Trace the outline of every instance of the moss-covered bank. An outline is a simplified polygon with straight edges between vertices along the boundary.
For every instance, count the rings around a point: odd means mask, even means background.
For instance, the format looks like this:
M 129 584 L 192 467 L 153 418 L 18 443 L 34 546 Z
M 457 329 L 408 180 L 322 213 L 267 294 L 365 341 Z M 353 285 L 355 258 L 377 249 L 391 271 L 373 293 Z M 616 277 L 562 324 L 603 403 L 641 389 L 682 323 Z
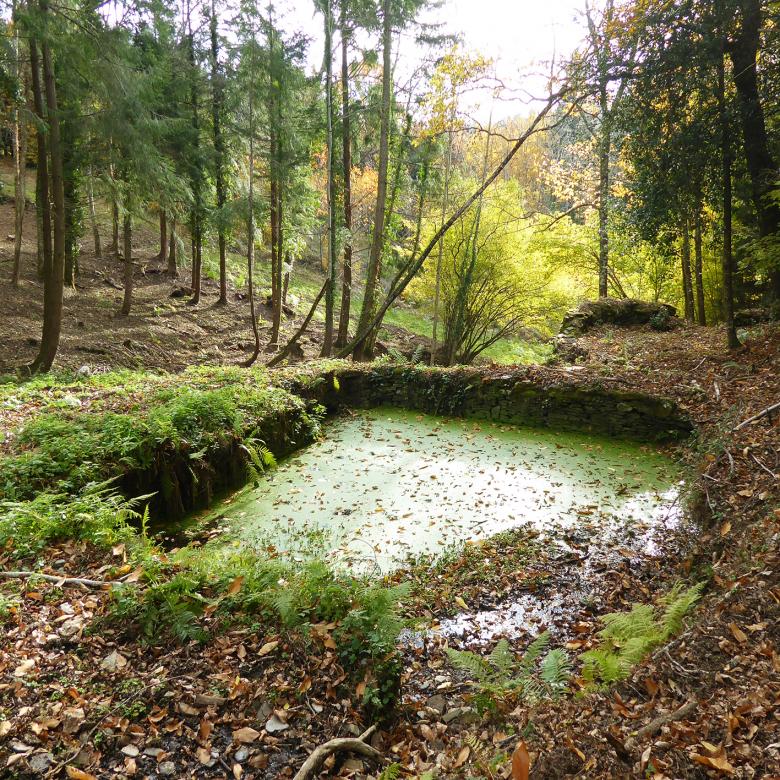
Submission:
M 597 382 L 583 383 L 574 375 L 550 370 L 533 373 L 526 369 L 509 369 L 501 372 L 459 368 L 447 369 L 405 365 L 356 366 L 352 364 L 337 364 L 304 379 L 295 373 L 289 376 L 287 386 L 295 393 L 322 403 L 330 410 L 346 407 L 368 408 L 380 405 L 391 405 L 432 414 L 487 419 L 502 423 L 597 434 L 640 441 L 664 441 L 684 438 L 692 432 L 693 426 L 674 401 L 635 391 L 619 390 Z

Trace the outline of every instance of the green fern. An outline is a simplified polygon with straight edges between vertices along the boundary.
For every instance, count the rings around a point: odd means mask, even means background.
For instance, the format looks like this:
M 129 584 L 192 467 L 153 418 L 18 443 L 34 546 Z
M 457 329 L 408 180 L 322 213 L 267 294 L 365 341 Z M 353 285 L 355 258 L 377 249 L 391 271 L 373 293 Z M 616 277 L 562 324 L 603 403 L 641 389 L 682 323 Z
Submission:
M 647 604 L 635 604 L 629 612 L 611 613 L 603 616 L 604 628 L 598 633 L 604 644 L 582 654 L 583 676 L 592 683 L 610 684 L 626 678 L 634 667 L 639 663 L 656 647 L 681 630 L 685 616 L 700 597 L 704 584 L 700 583 L 687 589 L 679 582 L 664 596 L 659 599 L 657 605 Z
M 397 780 L 401 775 L 401 765 L 397 763 L 393 763 L 386 767 L 381 773 L 378 778 L 378 780 Z
M 472 684 L 478 690 L 477 703 L 484 702 L 487 708 L 494 707 L 513 692 L 519 690 L 524 699 L 535 701 L 547 696 L 554 697 L 565 689 L 570 675 L 570 661 L 567 653 L 561 649 L 552 650 L 543 655 L 549 646 L 550 640 L 549 632 L 544 632 L 534 640 L 520 659 L 515 657 L 506 639 L 500 640 L 487 658 L 469 651 L 447 650 L 448 657 L 454 666 L 466 672 L 472 679 Z

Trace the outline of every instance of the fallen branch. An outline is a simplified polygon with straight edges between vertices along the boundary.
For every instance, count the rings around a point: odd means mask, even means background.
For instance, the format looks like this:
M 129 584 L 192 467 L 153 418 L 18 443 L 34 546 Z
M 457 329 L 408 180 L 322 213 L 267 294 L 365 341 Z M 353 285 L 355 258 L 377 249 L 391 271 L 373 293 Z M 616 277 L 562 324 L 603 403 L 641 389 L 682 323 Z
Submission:
M 625 748 L 628 753 L 632 752 L 639 742 L 649 736 L 653 735 L 668 723 L 684 718 L 696 708 L 698 702 L 694 699 L 691 699 L 674 711 L 659 716 L 640 729 L 635 736 L 627 740 L 625 744 Z
M 324 761 L 331 755 L 337 752 L 353 752 L 378 762 L 382 761 L 382 754 L 370 745 L 366 744 L 365 740 L 376 730 L 375 724 L 357 738 L 334 738 L 317 747 L 310 755 L 295 775 L 294 780 L 307 780 L 314 777 Z
M 286 346 L 269 361 L 266 363 L 266 367 L 272 367 L 282 361 L 291 351 L 295 344 L 305 331 L 330 283 L 330 279 L 327 279 L 314 301 L 305 319 L 299 328 L 288 342 Z
M 107 581 L 52 575 L 45 574 L 33 571 L 0 571 L 0 578 L 21 579 L 34 578 L 38 578 L 61 585 L 80 585 L 99 588 L 114 586 L 121 584 L 115 581 Z
M 758 413 L 740 423 L 731 430 L 735 432 L 743 428 L 749 424 L 762 418 L 765 416 L 770 415 L 775 411 L 780 409 L 780 402 L 778 402 L 769 406 Z

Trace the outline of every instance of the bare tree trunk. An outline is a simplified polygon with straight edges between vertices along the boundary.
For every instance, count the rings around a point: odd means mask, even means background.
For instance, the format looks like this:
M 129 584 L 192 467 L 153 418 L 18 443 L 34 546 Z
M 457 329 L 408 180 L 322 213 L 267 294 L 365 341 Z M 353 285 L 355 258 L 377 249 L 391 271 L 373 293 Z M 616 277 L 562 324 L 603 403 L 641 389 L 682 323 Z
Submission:
M 53 58 L 45 33 L 41 43 L 44 88 L 48 121 L 49 151 L 51 174 L 53 220 L 53 248 L 49 270 L 44 279 L 44 317 L 42 338 L 39 353 L 32 365 L 32 372 L 47 371 L 51 368 L 58 350 L 61 332 L 63 301 L 65 249 L 65 213 L 62 150 Z M 47 0 L 41 0 L 40 6 L 45 18 L 49 15 Z
M 701 206 L 698 202 L 696 209 L 696 213 L 694 219 L 694 271 L 696 291 L 697 313 L 697 323 L 702 326 L 706 325 L 706 316 L 703 277 L 702 233 L 702 223 Z
M 387 178 L 389 155 L 389 135 L 392 74 L 391 64 L 392 30 L 390 0 L 383 0 L 383 32 L 382 36 L 383 60 L 382 94 L 377 192 L 372 238 L 366 275 L 363 301 L 358 328 L 363 337 L 353 351 L 353 360 L 371 360 L 372 352 L 365 342 L 371 339 L 371 331 L 369 327 L 376 314 L 376 310 L 385 228 L 384 222 L 387 191 Z
M 757 63 L 763 21 L 761 0 L 741 0 L 741 23 L 738 35 L 729 48 L 733 67 L 733 79 L 739 98 L 740 113 L 743 132 L 745 157 L 752 184 L 752 198 L 758 218 L 760 237 L 776 236 L 780 231 L 780 204 L 769 196 L 778 183 L 777 167 L 771 151 L 767 134 L 764 112 L 761 102 L 758 84 Z M 780 267 L 776 266 L 769 271 L 771 290 L 774 300 L 780 300 Z
M 732 159 L 730 129 L 725 97 L 725 68 L 724 57 L 720 57 L 718 69 L 718 100 L 721 130 L 722 179 L 723 195 L 723 252 L 722 256 L 724 317 L 726 323 L 728 349 L 734 349 L 740 346 L 734 321 L 734 308 L 732 230 Z
M 173 278 L 178 278 L 177 257 L 177 247 L 176 224 L 175 216 L 171 221 L 171 227 L 170 232 L 168 253 L 167 262 L 167 274 Z
M 112 242 L 109 251 L 117 257 L 119 254 L 119 206 L 115 196 L 112 205 Z
M 351 234 L 352 222 L 351 187 L 351 131 L 350 127 L 348 51 L 349 37 L 346 15 L 346 4 L 341 2 L 340 27 L 342 53 L 341 70 L 342 112 L 342 148 L 344 225 L 346 234 L 343 258 L 341 306 L 336 346 L 340 348 L 346 345 L 348 337 L 351 302 L 352 270 L 352 238 Z
M 126 316 L 130 314 L 132 302 L 133 284 L 132 245 L 132 218 L 129 210 L 126 205 L 123 221 L 124 270 L 124 293 L 121 314 Z
M 159 241 L 160 249 L 158 255 L 154 258 L 162 263 L 166 258 L 168 243 L 168 238 L 167 234 L 168 230 L 167 219 L 167 215 L 165 209 L 161 207 L 159 213 Z
M 94 193 L 94 183 L 91 166 L 87 173 L 88 185 L 88 206 L 91 226 L 93 234 L 94 250 L 95 257 L 99 259 L 102 255 L 101 241 L 98 222 L 97 220 Z
M 693 322 L 695 314 L 691 270 L 691 259 L 690 236 L 689 223 L 687 214 L 683 217 L 682 228 L 681 263 L 682 267 L 682 278 L 684 297 L 684 306 L 685 318 L 687 322 Z
M 608 297 L 609 240 L 608 226 L 609 212 L 610 179 L 611 127 L 611 121 L 607 105 L 606 89 L 604 89 L 602 104 L 602 113 L 601 136 L 599 144 L 599 180 L 598 203 L 599 270 L 599 298 Z
M 15 210 L 14 254 L 13 261 L 12 284 L 18 288 L 21 272 L 21 250 L 23 233 L 26 197 L 26 164 L 27 140 L 26 123 L 23 119 L 22 105 L 25 100 L 27 91 L 26 77 L 23 73 L 21 46 L 18 28 L 18 21 L 15 21 L 14 28 L 15 62 L 16 76 L 22 91 L 22 100 L 14 100 L 13 115 L 14 192 Z M 14 2 L 14 17 L 16 9 Z
M 33 96 L 33 107 L 38 120 L 36 131 L 37 155 L 36 207 L 38 237 L 38 273 L 44 283 L 44 290 L 51 274 L 52 258 L 52 245 L 51 204 L 49 190 L 49 168 L 47 142 L 47 135 L 43 129 L 46 119 L 46 114 L 41 82 L 40 65 L 37 43 L 31 38 L 30 43 L 31 77 Z
M 249 92 L 249 161 L 247 245 L 248 292 L 250 307 L 250 312 L 254 341 L 253 353 L 242 365 L 249 367 L 256 361 L 260 352 L 260 339 L 255 306 L 253 273 L 254 269 L 254 248 L 255 238 L 254 215 L 254 120 L 253 89 L 251 84 Z
M 202 271 L 202 219 L 203 215 L 202 192 L 202 173 L 199 168 L 200 162 L 198 158 L 192 179 L 193 205 L 191 211 L 191 237 L 192 245 L 191 278 L 192 297 L 188 303 L 195 305 L 200 302 Z M 198 93 L 196 79 L 197 65 L 195 57 L 194 38 L 191 15 L 191 8 L 189 0 L 187 0 L 188 51 L 190 87 L 190 94 L 195 153 L 199 159 L 200 133 Z
M 281 116 L 281 83 L 277 69 L 275 40 L 276 34 L 273 25 L 273 19 L 269 7 L 269 48 L 270 52 L 269 83 L 270 185 L 271 259 L 272 321 L 269 349 L 278 349 L 282 316 L 282 267 L 284 238 L 283 231 L 283 186 L 281 140 L 280 129 L 282 125 Z
M 332 38 L 332 0 L 325 0 L 325 28 L 326 100 L 326 141 L 328 160 L 328 196 L 328 266 L 327 277 L 329 281 L 325 295 L 325 321 L 323 343 L 320 355 L 328 358 L 332 353 L 334 329 L 337 252 L 336 194 L 333 127 Z
M 213 143 L 215 155 L 215 187 L 216 191 L 218 246 L 219 258 L 219 294 L 218 305 L 227 305 L 227 296 L 226 241 L 224 223 L 225 216 L 223 212 L 226 201 L 226 191 L 224 175 L 224 142 L 222 134 L 223 90 L 222 76 L 219 71 L 219 44 L 215 0 L 212 0 L 210 25 L 212 66 L 211 74 L 212 90 L 212 121 Z
M 430 364 L 435 365 L 437 349 L 437 332 L 439 316 L 441 289 L 441 274 L 443 258 L 444 240 L 439 242 L 437 259 L 432 332 L 432 342 Z M 448 132 L 447 154 L 445 170 L 444 191 L 442 202 L 441 219 L 441 225 L 445 222 L 449 198 L 450 175 L 452 160 L 452 128 Z

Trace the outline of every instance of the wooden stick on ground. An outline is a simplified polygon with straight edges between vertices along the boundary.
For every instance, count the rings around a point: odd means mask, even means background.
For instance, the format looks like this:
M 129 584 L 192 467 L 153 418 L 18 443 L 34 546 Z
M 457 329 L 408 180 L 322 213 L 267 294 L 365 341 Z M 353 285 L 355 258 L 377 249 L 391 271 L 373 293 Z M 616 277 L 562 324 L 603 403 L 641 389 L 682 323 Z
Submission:
M 365 740 L 376 730 L 376 725 L 373 725 L 357 738 L 334 738 L 317 747 L 303 764 L 295 776 L 293 780 L 309 780 L 315 776 L 324 761 L 332 754 L 338 752 L 353 752 L 378 762 L 382 761 L 382 754 L 370 745 L 366 744 Z
M 758 413 L 740 423 L 731 430 L 735 432 L 743 428 L 749 424 L 765 416 L 769 415 L 773 412 L 780 409 L 780 402 L 778 402 L 769 406 Z
M 33 571 L 0 571 L 0 578 L 20 579 L 33 578 L 38 578 L 61 585 L 81 585 L 89 587 L 102 588 L 108 586 L 115 586 L 122 583 L 114 581 L 106 581 L 45 574 Z
M 646 737 L 653 735 L 665 725 L 670 722 L 683 719 L 695 709 L 698 703 L 694 697 L 674 711 L 659 716 L 637 731 L 636 736 L 629 739 L 625 742 L 625 747 L 628 752 L 632 752 L 639 742 Z

